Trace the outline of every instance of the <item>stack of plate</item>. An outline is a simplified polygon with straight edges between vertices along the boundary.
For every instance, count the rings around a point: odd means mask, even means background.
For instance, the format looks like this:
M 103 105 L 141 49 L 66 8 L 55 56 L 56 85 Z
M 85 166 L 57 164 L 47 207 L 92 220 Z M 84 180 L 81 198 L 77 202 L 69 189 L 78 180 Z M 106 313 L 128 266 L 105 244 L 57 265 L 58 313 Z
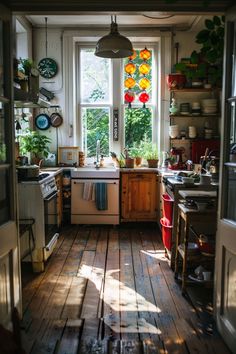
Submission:
M 180 114 L 183 115 L 189 115 L 190 113 L 190 103 L 181 103 L 180 106 Z
M 201 101 L 202 109 L 202 113 L 208 115 L 213 115 L 217 113 L 217 99 L 204 99 Z

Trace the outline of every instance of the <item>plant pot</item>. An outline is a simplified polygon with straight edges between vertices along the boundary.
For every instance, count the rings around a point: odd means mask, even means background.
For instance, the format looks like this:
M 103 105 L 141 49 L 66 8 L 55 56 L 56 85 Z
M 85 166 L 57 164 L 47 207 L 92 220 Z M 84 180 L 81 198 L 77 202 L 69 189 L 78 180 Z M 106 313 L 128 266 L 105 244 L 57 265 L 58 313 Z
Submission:
M 33 179 L 37 178 L 39 175 L 39 166 L 35 165 L 26 165 L 22 166 L 17 166 L 18 176 L 18 180 L 21 181 Z
M 158 159 L 147 159 L 148 167 L 151 168 L 157 168 L 158 163 Z
M 174 74 L 169 74 L 167 77 L 167 84 L 169 89 L 180 89 L 184 88 L 186 81 L 186 76 L 184 74 L 176 73 L 172 73 Z
M 134 159 L 132 158 L 126 158 L 125 161 L 125 167 L 128 168 L 134 168 Z
M 137 166 L 141 166 L 142 161 L 142 157 L 135 157 L 135 165 Z

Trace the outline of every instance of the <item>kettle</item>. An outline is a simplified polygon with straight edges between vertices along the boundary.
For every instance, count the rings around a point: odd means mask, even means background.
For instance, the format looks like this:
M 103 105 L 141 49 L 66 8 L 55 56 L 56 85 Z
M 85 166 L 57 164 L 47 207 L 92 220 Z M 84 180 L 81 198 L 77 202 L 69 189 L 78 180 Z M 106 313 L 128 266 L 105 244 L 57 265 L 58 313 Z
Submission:
M 218 151 L 216 151 L 212 150 L 209 154 L 207 158 L 206 168 L 209 173 L 214 174 L 218 174 L 219 172 L 219 162 L 220 160 L 218 156 Z

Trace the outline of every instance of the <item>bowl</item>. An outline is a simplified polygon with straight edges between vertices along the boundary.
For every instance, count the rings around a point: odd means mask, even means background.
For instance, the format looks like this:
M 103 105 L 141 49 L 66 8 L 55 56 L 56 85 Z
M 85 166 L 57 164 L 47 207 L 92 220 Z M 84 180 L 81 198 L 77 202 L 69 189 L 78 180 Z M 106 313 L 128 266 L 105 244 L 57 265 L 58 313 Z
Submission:
M 199 211 L 205 211 L 207 209 L 208 203 L 206 202 L 196 202 L 198 212 Z

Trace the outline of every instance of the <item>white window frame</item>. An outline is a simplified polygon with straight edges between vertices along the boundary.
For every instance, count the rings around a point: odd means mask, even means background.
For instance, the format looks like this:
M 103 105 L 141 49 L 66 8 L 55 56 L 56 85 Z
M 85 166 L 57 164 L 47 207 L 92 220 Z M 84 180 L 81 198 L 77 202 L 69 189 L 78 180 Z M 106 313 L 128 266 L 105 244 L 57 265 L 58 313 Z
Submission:
M 152 62 L 152 101 L 145 104 L 147 108 L 152 108 L 152 142 L 157 144 L 158 140 L 157 134 L 158 118 L 158 97 L 157 93 L 159 84 L 157 79 L 158 65 L 158 50 L 159 46 L 158 43 L 154 44 L 155 43 L 147 43 L 144 45 L 143 43 L 135 42 L 133 45 L 134 49 L 142 50 L 145 47 L 150 50 L 152 50 L 153 55 Z M 122 120 L 123 124 L 122 135 L 122 139 L 121 150 L 125 149 L 125 123 L 124 119 L 125 113 L 125 108 L 127 108 L 127 104 L 124 103 L 124 98 L 122 94 L 121 100 Z M 123 72 L 123 67 L 121 73 L 121 78 L 122 82 L 121 93 L 124 93 L 125 89 L 124 87 Z M 141 103 L 133 103 L 132 106 L 134 108 L 142 108 L 143 104 Z
M 105 103 L 96 103 L 98 102 L 90 103 L 82 103 L 81 96 L 81 87 L 82 81 L 80 75 L 80 51 L 84 49 L 93 48 L 95 49 L 95 43 L 78 43 L 77 48 L 77 70 L 78 74 L 77 87 L 78 109 L 78 115 L 79 137 L 79 141 L 81 141 L 81 149 L 83 146 L 83 139 L 82 116 L 82 112 L 83 108 L 108 108 L 109 112 L 109 126 L 108 130 L 109 136 L 109 144 L 110 150 L 112 147 L 112 137 L 111 132 L 112 132 L 111 128 L 112 114 L 113 101 L 113 97 L 112 93 L 111 93 L 109 102 Z M 112 63 L 111 61 L 110 69 L 110 73 L 109 77 L 110 77 L 109 87 L 113 88 L 113 74 Z M 89 163 L 93 163 L 94 161 L 93 157 L 86 157 L 86 158 Z M 86 156 L 86 151 L 85 154 Z
M 124 102 L 124 86 L 123 79 L 124 71 L 123 60 L 119 59 L 112 59 L 111 64 L 110 87 L 112 87 L 113 91 L 110 97 L 110 102 L 101 104 L 93 103 L 82 103 L 80 94 L 81 90 L 80 69 L 79 54 L 81 49 L 83 49 L 95 47 L 95 43 L 77 43 L 77 68 L 78 78 L 77 82 L 78 114 L 79 140 L 82 146 L 83 137 L 82 122 L 82 117 L 81 113 L 83 108 L 91 108 L 108 107 L 110 115 L 109 126 L 109 141 L 110 151 L 115 151 L 118 155 L 125 149 L 125 130 L 124 113 L 127 106 Z M 151 43 L 133 42 L 133 48 L 142 49 L 146 46 L 148 49 L 152 49 L 153 54 L 152 63 L 152 101 L 146 103 L 146 107 L 152 108 L 152 139 L 153 143 L 158 143 L 158 121 L 160 121 L 158 111 L 158 88 L 159 84 L 157 79 L 158 77 L 158 66 L 159 43 Z M 118 141 L 113 141 L 113 109 L 118 108 L 119 114 L 119 137 Z M 141 108 L 143 103 L 136 103 L 132 105 L 135 108 Z M 93 158 L 87 158 L 89 163 L 93 163 Z

